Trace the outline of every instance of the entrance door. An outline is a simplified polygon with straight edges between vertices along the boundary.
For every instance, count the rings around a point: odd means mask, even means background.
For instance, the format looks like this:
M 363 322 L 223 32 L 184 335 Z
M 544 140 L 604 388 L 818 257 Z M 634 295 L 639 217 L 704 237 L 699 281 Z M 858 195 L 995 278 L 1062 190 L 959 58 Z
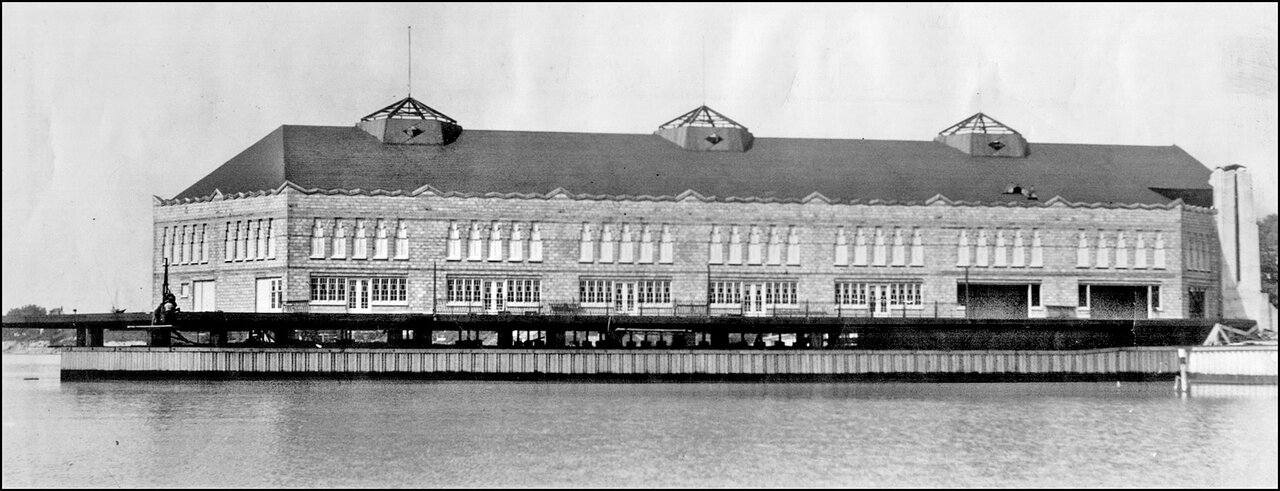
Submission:
M 869 285 L 869 307 L 874 317 L 885 317 L 889 315 L 889 298 L 888 285 Z
M 256 312 L 282 312 L 282 278 L 261 278 L 256 280 Z
M 193 281 L 193 311 L 214 311 L 216 294 L 214 281 L 210 280 L 206 281 Z
M 615 313 L 621 315 L 634 315 L 636 312 L 636 284 L 633 282 L 614 282 Z
M 752 316 L 761 316 L 765 315 L 766 309 L 764 295 L 764 285 L 759 283 L 746 283 L 743 285 L 744 295 L 743 301 L 745 305 L 745 315 Z
M 484 281 L 483 286 L 483 296 L 484 309 L 486 313 L 497 313 L 505 310 L 505 291 L 506 281 Z
M 348 312 L 353 313 L 367 313 L 371 312 L 370 303 L 370 279 L 348 279 Z

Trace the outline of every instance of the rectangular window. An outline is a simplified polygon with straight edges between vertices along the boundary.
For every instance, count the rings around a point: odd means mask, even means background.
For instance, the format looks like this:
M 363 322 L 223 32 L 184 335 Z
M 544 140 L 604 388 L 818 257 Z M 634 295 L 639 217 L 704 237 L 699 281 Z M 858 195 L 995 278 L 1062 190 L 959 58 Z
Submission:
M 531 226 L 531 233 L 529 247 L 529 256 L 528 260 L 531 262 L 541 262 L 543 259 L 543 248 L 540 224 L 534 222 Z
M 409 258 L 408 236 L 407 227 L 404 221 L 400 220 L 397 225 L 395 248 L 395 259 L 404 260 Z
M 1149 297 L 1152 310 L 1161 310 L 1160 286 L 1150 286 Z
M 354 238 L 352 244 L 352 259 L 368 259 L 368 246 L 366 221 L 362 219 L 356 221 L 356 226 Z
M 1077 268 L 1087 268 L 1090 264 L 1090 253 L 1088 240 L 1084 231 L 1080 231 L 1078 238 L 1077 253 Z
M 388 232 L 385 221 L 381 219 L 376 220 L 375 235 L 374 259 L 389 259 L 389 241 Z
M 873 265 L 878 266 L 883 266 L 887 264 L 887 252 L 886 237 L 881 227 L 875 227 L 874 237 L 873 260 Z
M 396 303 L 403 303 L 407 302 L 407 278 L 372 278 L 370 283 L 371 293 L 371 302 Z
M 659 263 L 670 264 L 673 262 L 674 249 L 673 238 L 670 225 L 662 225 L 659 246 Z
M 582 227 L 580 242 L 580 253 L 579 262 L 588 263 L 593 261 L 594 246 L 592 225 L 584 223 Z
M 187 298 L 190 296 L 190 292 L 191 284 L 187 282 L 183 282 L 180 287 L 180 298 Z
M 1205 318 L 1205 290 L 1201 288 L 1192 288 L 1188 290 L 1188 312 L 1190 318 Z
M 800 265 L 800 243 L 799 232 L 797 231 L 795 226 L 791 226 L 788 231 L 787 244 L 787 265 Z
M 446 283 L 447 293 L 447 303 L 480 305 L 494 288 L 493 283 L 501 283 L 499 292 L 505 292 L 504 296 L 500 298 L 507 304 L 537 304 L 541 302 L 540 279 L 495 279 L 473 278 L 449 278 Z
M 1041 284 L 1029 284 L 1029 303 L 1031 307 L 1041 307 Z
M 769 233 L 767 259 L 767 264 L 773 265 L 777 265 L 781 264 L 782 258 L 782 245 L 776 225 L 771 225 Z
M 614 262 L 614 254 L 615 242 L 613 234 L 613 229 L 612 225 L 605 225 L 601 230 L 600 244 L 599 261 L 603 263 L 610 263 Z
M 481 234 L 478 223 L 472 221 L 468 245 L 467 261 L 481 261 L 483 256 L 483 251 Z
M 228 262 L 232 261 L 234 257 L 234 245 L 231 227 L 231 222 L 227 221 L 224 233 L 224 260 Z M 313 249 L 312 257 L 315 257 L 314 249 L 315 245 L 314 238 L 312 243 Z M 313 229 L 313 235 L 317 232 Z
M 1078 307 L 1083 308 L 1089 308 L 1090 304 L 1089 299 L 1089 285 L 1078 285 Z
M 283 295 L 282 280 L 277 278 L 272 280 L 270 283 L 270 308 L 273 310 L 283 309 Z
M 536 304 L 540 302 L 540 280 L 534 279 L 515 279 L 511 280 L 506 280 L 506 300 L 508 304 Z
M 855 238 L 853 264 L 856 266 L 864 266 L 868 265 L 868 246 L 867 239 L 864 227 L 857 227 Z
M 311 283 L 310 287 L 311 293 L 311 302 L 345 303 L 346 299 L 346 278 L 342 277 L 318 276 L 312 276 L 310 279 Z
M 268 244 L 268 236 L 269 232 L 263 220 L 260 219 L 256 221 L 255 228 L 255 237 L 257 238 L 256 257 L 258 259 L 266 259 L 266 256 Z
M 922 235 L 919 228 L 915 228 L 912 235 L 911 258 L 911 266 L 916 267 L 924 266 L 924 248 Z
M 257 246 L 258 242 L 258 237 L 259 230 L 256 225 L 257 220 L 250 220 L 245 223 L 246 235 L 246 251 L 245 260 L 256 260 L 258 256 Z
M 462 247 L 459 229 L 457 223 L 450 221 L 447 238 L 446 253 L 446 260 L 454 261 L 462 259 Z
M 347 255 L 347 234 L 345 224 L 338 221 L 334 227 L 332 249 L 332 253 L 331 258 L 336 259 L 346 259 Z
M 730 232 L 730 240 L 729 247 L 728 264 L 742 264 L 743 260 L 743 245 L 741 241 L 740 229 L 736 226 L 732 226 Z
M 891 265 L 896 266 L 905 266 L 907 260 L 906 255 L 907 251 L 904 237 L 902 229 L 899 226 L 894 228 Z
M 447 301 L 458 303 L 473 303 L 477 304 L 482 301 L 482 280 L 477 278 L 449 278 L 447 281 Z
M 975 265 L 979 267 L 987 267 L 989 264 L 989 251 L 988 234 L 987 230 L 983 229 L 978 232 L 976 251 Z
M 276 230 L 273 224 L 273 219 L 267 219 L 266 223 L 268 239 L 267 246 L 266 259 L 275 259 L 276 241 Z
M 512 225 L 512 231 L 510 236 L 508 252 L 508 261 L 518 262 L 524 260 L 524 243 L 522 225 L 518 223 Z
M 1004 267 L 1008 266 L 1008 252 L 1006 238 L 1004 230 L 997 230 L 996 233 L 994 257 L 993 265 L 996 267 Z
M 208 229 L 207 224 L 201 224 L 199 238 L 200 242 L 199 249 L 199 259 L 201 263 L 208 263 L 208 248 L 206 240 Z
M 654 259 L 654 245 L 651 231 L 649 226 L 646 225 L 642 227 L 641 240 L 639 247 L 639 263 L 653 263 Z
M 722 264 L 724 259 L 723 256 L 723 240 L 721 234 L 720 226 L 713 226 L 709 246 L 709 264 Z
M 835 302 L 840 306 L 868 307 L 869 298 L 879 292 L 888 298 L 888 306 L 923 306 L 922 283 L 909 282 L 903 283 L 835 282 Z
M 311 250 L 310 259 L 323 259 L 325 256 L 325 249 L 324 230 L 319 220 L 316 220 L 313 226 L 311 244 Z M 230 248 L 228 250 L 227 260 L 230 261 L 233 256 L 233 253 Z M 234 246 L 229 234 L 228 248 Z

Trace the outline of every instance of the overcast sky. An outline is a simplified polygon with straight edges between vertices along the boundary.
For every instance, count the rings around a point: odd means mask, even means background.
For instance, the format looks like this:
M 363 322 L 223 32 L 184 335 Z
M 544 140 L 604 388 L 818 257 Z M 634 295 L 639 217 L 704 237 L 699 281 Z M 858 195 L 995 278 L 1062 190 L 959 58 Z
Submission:
M 469 128 L 644 133 L 703 102 L 750 127 L 756 136 L 923 140 L 976 111 L 986 112 L 1037 142 L 1180 146 L 1210 168 L 1236 162 L 1252 170 L 1261 213 L 1276 210 L 1277 116 L 1277 5 L 1247 5 L 972 5 L 578 5 L 366 4 L 352 5 L 4 5 L 3 10 L 3 310 L 29 303 L 104 313 L 110 306 L 149 311 L 157 302 L 149 288 L 152 196 L 172 197 L 281 124 L 346 125 L 406 95 L 406 26 L 413 25 L 413 95 Z

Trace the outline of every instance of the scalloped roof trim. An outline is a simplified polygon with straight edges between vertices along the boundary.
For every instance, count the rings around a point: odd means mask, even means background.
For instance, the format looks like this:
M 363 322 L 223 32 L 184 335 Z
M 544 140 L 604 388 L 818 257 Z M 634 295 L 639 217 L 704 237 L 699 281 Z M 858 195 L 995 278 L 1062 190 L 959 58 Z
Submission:
M 636 195 L 574 194 L 561 187 L 546 193 L 493 192 L 477 193 L 450 191 L 444 192 L 427 184 L 411 191 L 374 189 L 334 189 L 304 188 L 288 181 L 276 189 L 228 194 L 217 192 L 198 198 L 166 199 L 155 196 L 155 203 L 162 206 L 259 197 L 279 194 L 289 189 L 308 195 L 382 196 L 397 197 L 410 197 L 423 196 L 470 199 L 474 198 L 493 199 L 568 199 L 580 201 L 613 201 L 678 202 L 685 201 L 770 204 L 808 204 L 898 206 L 926 206 L 940 204 L 969 207 L 1036 208 L 1064 206 L 1069 208 L 1167 210 L 1180 208 L 1187 211 L 1213 214 L 1216 210 L 1187 204 L 1180 198 L 1164 204 L 1098 202 L 1090 203 L 1068 201 L 1059 195 L 1044 201 L 1003 201 L 995 202 L 952 200 L 940 193 L 924 201 L 871 199 L 833 200 L 815 191 L 804 198 L 744 197 L 720 197 L 702 194 L 691 188 L 676 195 Z

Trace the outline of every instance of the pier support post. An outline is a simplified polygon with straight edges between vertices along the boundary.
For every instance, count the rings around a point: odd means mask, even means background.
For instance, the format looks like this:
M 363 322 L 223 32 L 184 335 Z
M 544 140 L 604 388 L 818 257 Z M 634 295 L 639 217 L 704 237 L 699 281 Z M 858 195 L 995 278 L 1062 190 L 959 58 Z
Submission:
M 1190 394 L 1189 368 L 1189 361 L 1190 349 L 1180 348 L 1178 351 L 1179 367 L 1178 392 L 1182 394 Z
M 415 344 L 425 345 L 428 346 L 433 344 L 433 340 L 434 334 L 432 330 L 418 328 L 420 329 L 414 329 L 414 338 Z
M 509 329 L 503 329 L 497 331 L 497 343 L 498 347 L 512 347 L 514 343 L 514 331 Z
M 89 339 L 88 339 L 90 347 L 104 347 L 104 328 L 89 328 Z
M 687 333 L 673 333 L 672 338 L 671 347 L 676 348 L 685 348 L 689 346 L 689 341 Z
M 724 331 L 711 332 L 711 343 L 713 348 L 718 349 L 727 349 L 729 346 L 729 333 Z
M 154 347 L 167 347 L 171 346 L 172 342 L 170 331 L 167 329 L 151 329 L 149 332 L 149 346 Z
M 285 345 L 289 344 L 293 337 L 293 329 L 281 328 L 272 330 L 275 342 L 278 345 Z
M 556 348 L 563 348 L 565 345 L 565 331 L 546 331 L 546 342 L 547 347 Z

